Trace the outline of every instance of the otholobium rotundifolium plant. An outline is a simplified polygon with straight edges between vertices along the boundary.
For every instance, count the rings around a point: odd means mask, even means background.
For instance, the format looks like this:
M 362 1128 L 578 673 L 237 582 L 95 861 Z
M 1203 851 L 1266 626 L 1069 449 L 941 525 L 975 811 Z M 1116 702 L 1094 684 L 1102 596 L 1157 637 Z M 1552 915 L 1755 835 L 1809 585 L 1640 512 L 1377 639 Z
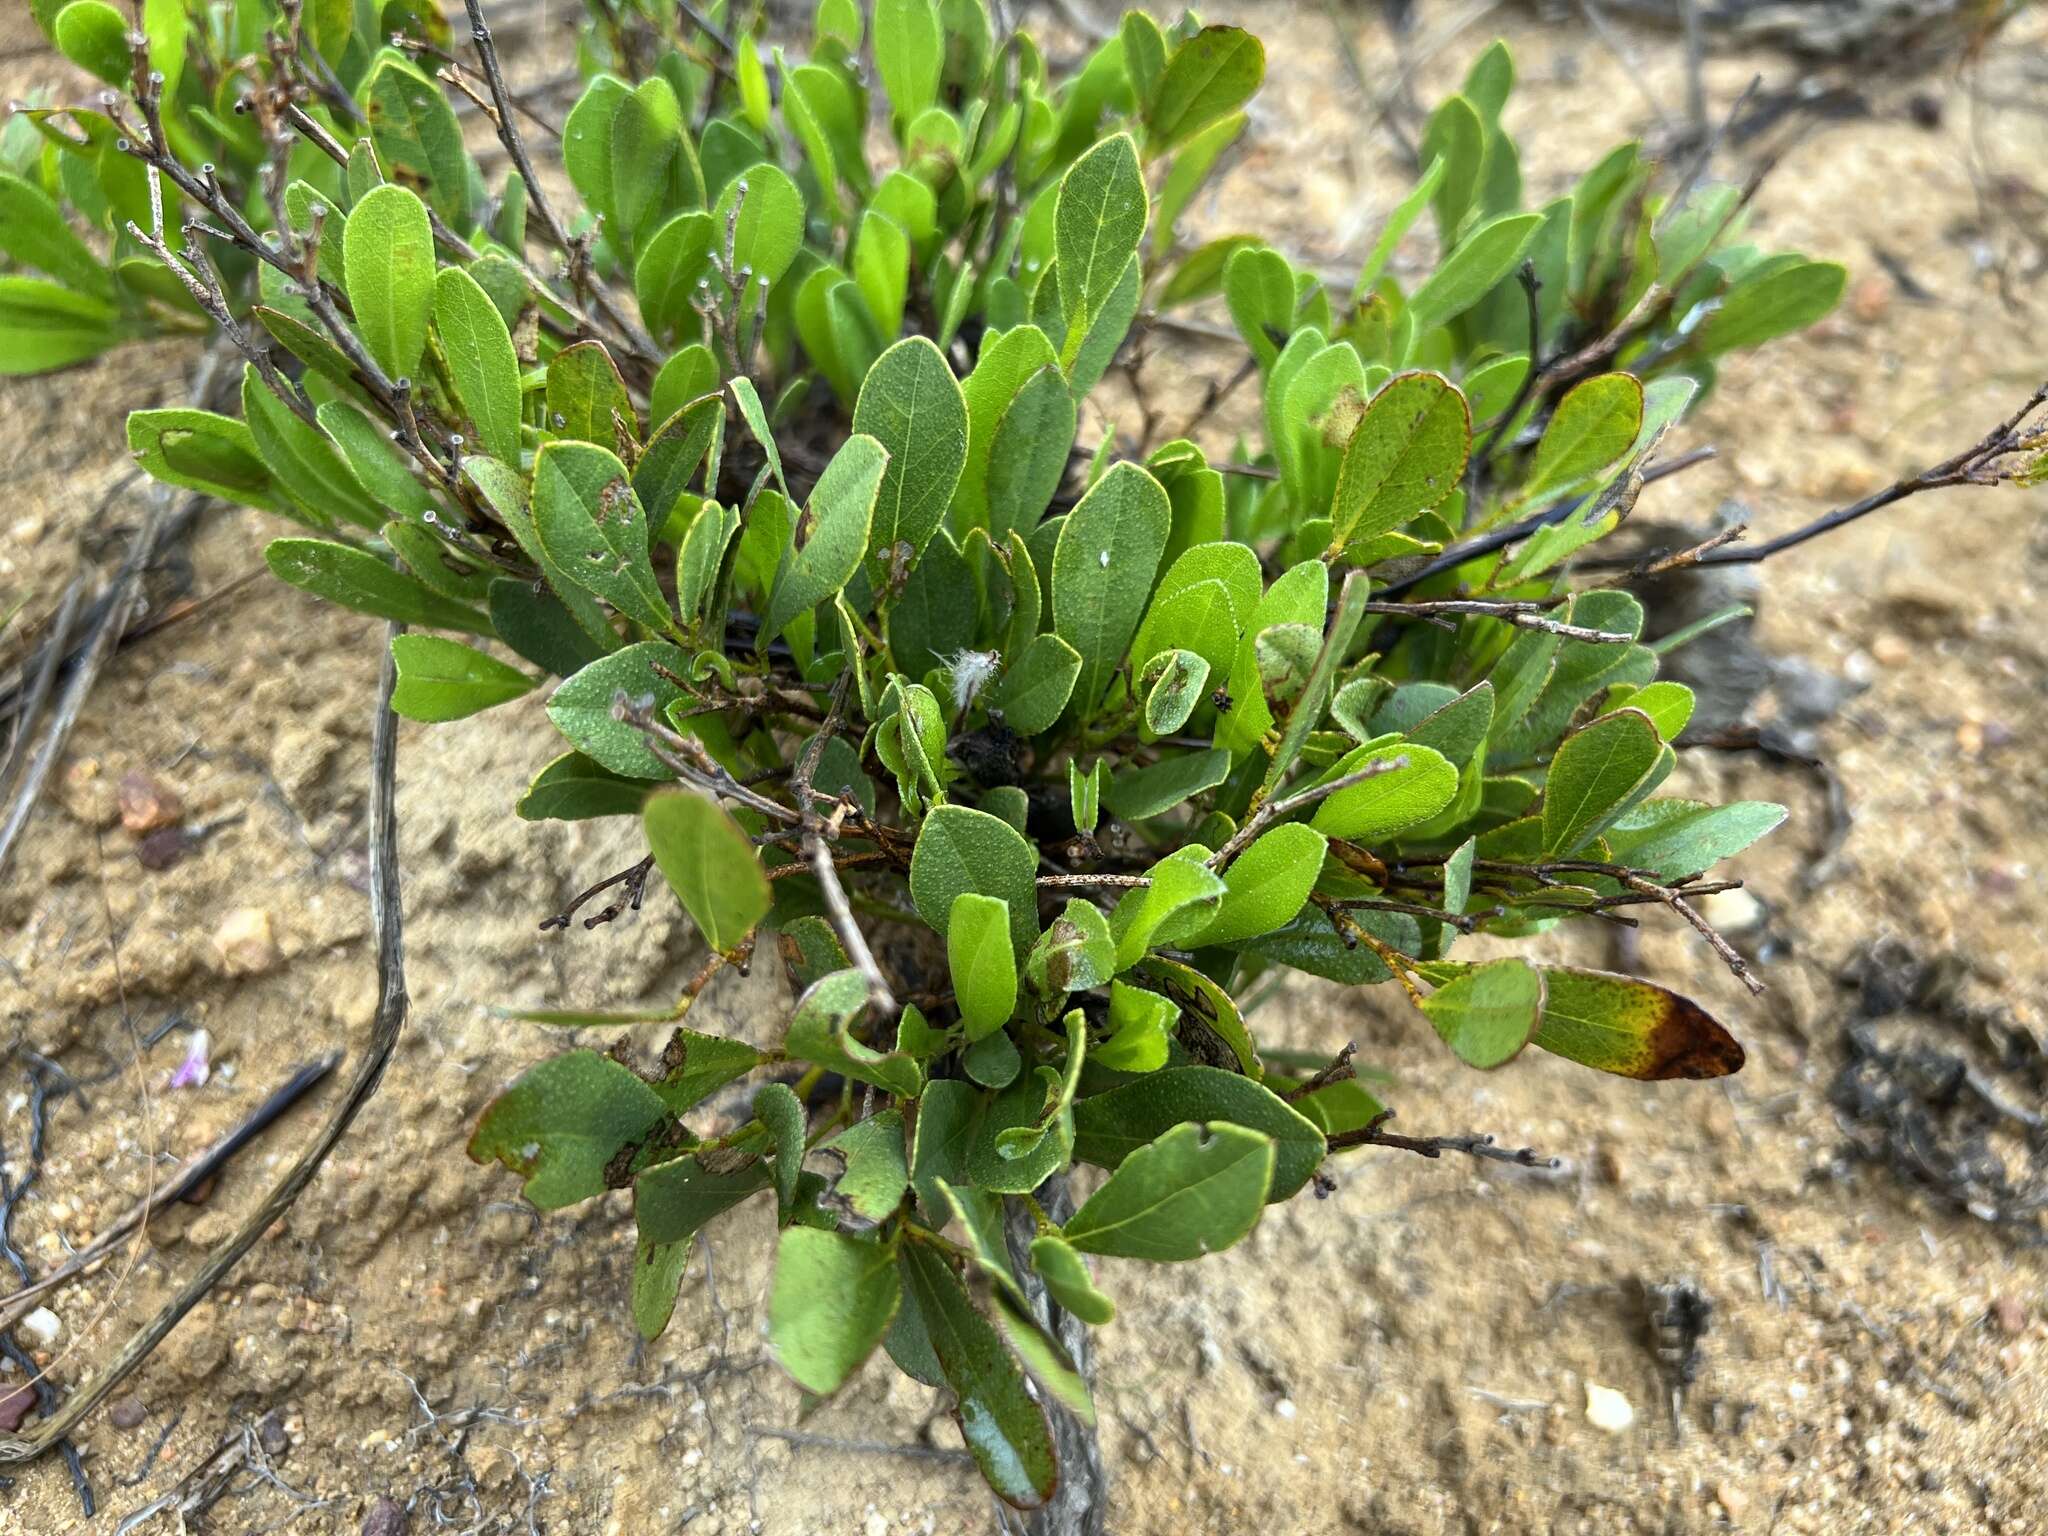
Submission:
M 1256 229 L 1189 247 L 1180 217 L 1244 133 L 1265 54 L 1242 29 L 1132 15 L 1064 79 L 1029 34 L 996 32 L 983 0 L 821 0 L 810 37 L 769 48 L 747 6 L 593 5 L 579 55 L 587 83 L 559 129 L 571 199 L 532 163 L 544 136 L 509 95 L 476 0 L 466 37 L 407 0 L 143 0 L 139 27 L 102 0 L 34 0 L 57 47 L 111 88 L 90 105 L 23 109 L 0 141 L 0 366 L 16 374 L 64 367 L 139 335 L 205 331 L 246 358 L 236 407 L 135 411 L 128 445 L 152 477 L 298 522 L 266 555 L 287 583 L 410 629 L 394 641 L 401 714 L 452 722 L 545 687 L 560 748 L 515 807 L 523 819 L 636 818 L 649 858 L 608 883 L 618 913 L 658 868 L 709 951 L 672 1011 L 545 1016 L 575 1026 L 680 1018 L 725 968 L 780 965 L 796 999 L 762 1046 L 677 1027 L 658 1063 L 576 1048 L 529 1070 L 484 1113 L 469 1150 L 515 1171 L 543 1210 L 631 1188 L 640 1237 L 630 1305 L 647 1336 L 663 1331 L 694 1234 L 758 1193 L 781 1226 L 769 1320 L 776 1356 L 809 1393 L 832 1394 L 876 1351 L 956 1397 L 968 1446 L 1003 1499 L 1038 1505 L 1059 1478 L 1047 1412 L 1091 1413 L 1087 1386 L 1026 1291 L 1093 1325 L 1113 1320 L 1116 1259 L 1187 1261 L 1231 1246 L 1336 1153 L 1384 1142 L 1382 1107 L 1349 1070 L 1261 1052 L 1243 1001 L 1291 971 L 1391 993 L 1462 1062 L 1492 1070 L 1530 1046 L 1631 1078 L 1717 1077 L 1743 1052 L 1699 1007 L 1648 981 L 1515 958 L 1457 959 L 1464 935 L 1514 939 L 1635 904 L 1689 918 L 1705 872 L 1776 825 L 1781 809 L 1661 796 L 1693 696 L 1659 673 L 1637 598 L 1571 571 L 1629 513 L 1667 431 L 1713 382 L 1716 358 L 1810 324 L 1839 298 L 1842 269 L 1741 243 L 1742 193 L 1704 182 L 1674 194 L 1634 143 L 1532 209 L 1501 117 L 1513 66 L 1496 44 L 1427 120 L 1419 176 L 1348 287 L 1303 267 Z M 1259 432 L 1221 461 L 1190 438 L 1080 440 L 1081 404 L 1140 337 L 1219 296 L 1260 399 Z M 1062 1223 L 1035 1194 L 1078 1162 L 1107 1173 Z M 1427 220 L 1441 256 L 1418 281 L 1396 281 L 1389 257 Z M 487 177 L 461 129 L 471 104 L 498 135 Z M 712 1122 L 705 1101 L 751 1077 L 750 1111 Z

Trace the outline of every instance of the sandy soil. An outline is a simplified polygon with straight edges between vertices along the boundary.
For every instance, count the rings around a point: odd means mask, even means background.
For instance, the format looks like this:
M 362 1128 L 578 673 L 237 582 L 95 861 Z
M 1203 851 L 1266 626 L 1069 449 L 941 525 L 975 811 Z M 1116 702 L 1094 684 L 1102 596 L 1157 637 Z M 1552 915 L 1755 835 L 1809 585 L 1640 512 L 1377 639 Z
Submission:
M 1758 638 L 1809 667 L 1756 706 L 1795 725 L 1817 674 L 1856 685 L 1815 736 L 1854 820 L 1830 858 L 1827 800 L 1814 773 L 1751 754 L 1692 753 L 1680 772 L 1701 793 L 1783 799 L 1794 822 L 1741 867 L 1762 905 L 1746 939 L 1771 990 L 1754 1001 L 1680 928 L 1645 931 L 1639 963 L 1711 1003 L 1751 1050 L 1731 1084 L 1634 1086 L 1541 1058 L 1489 1077 L 1462 1070 L 1377 997 L 1302 985 L 1257 1017 L 1267 1040 L 1325 1052 L 1356 1038 L 1412 1132 L 1482 1129 L 1564 1158 L 1559 1174 L 1387 1154 L 1334 1162 L 1335 1194 L 1279 1208 L 1236 1250 L 1192 1268 L 1102 1267 L 1121 1316 L 1097 1337 L 1114 1532 L 1361 1532 L 2048 1532 L 2048 1267 L 2023 1224 L 1993 1224 L 1844 1151 L 1854 1130 L 1830 1102 L 1853 1020 L 1872 1008 L 1840 975 L 1879 939 L 1944 965 L 1941 998 L 1877 1021 L 1878 1036 L 1978 1051 L 2004 1027 L 2042 1039 L 2044 788 L 2041 493 L 1930 496 L 1770 564 L 1760 575 Z M 405 727 L 399 754 L 413 1018 L 385 1086 L 320 1179 L 81 1441 L 102 1514 L 87 1522 L 61 1462 L 31 1466 L 0 1494 L 0 1533 L 111 1530 L 251 1426 L 252 1456 L 204 1527 L 215 1532 L 970 1532 L 991 1529 L 990 1508 L 931 1394 L 878 1365 L 808 1420 L 764 1348 L 772 1221 L 754 1205 L 719 1223 L 691 1265 L 669 1334 L 642 1348 L 623 1306 L 632 1237 L 624 1198 L 541 1219 L 460 1150 L 477 1110 L 559 1037 L 493 1016 L 493 1003 L 623 1005 L 671 996 L 694 956 L 670 901 L 598 933 L 540 934 L 537 920 L 626 857 L 626 833 L 519 824 L 507 808 L 554 747 L 537 698 L 458 729 Z M 308 1058 L 362 1042 L 374 999 L 365 932 L 363 783 L 378 627 L 262 579 L 123 653 L 96 694 L 0 900 L 0 1148 L 23 1168 L 37 1052 L 78 1086 L 50 1104 L 47 1157 L 13 1233 L 39 1272 L 124 1210 L 171 1160 L 215 1139 Z M 1971 441 L 2039 379 L 2044 350 L 2027 217 L 2040 207 L 2040 25 L 1972 76 L 1862 81 L 1872 112 L 1794 141 L 1757 204 L 1760 236 L 1853 266 L 1852 299 L 1816 333 L 1736 366 L 1678 446 L 1715 443 L 1722 457 L 1650 492 L 1639 515 L 1697 526 L 1729 496 L 1769 535 Z M 1216 233 L 1275 212 L 1301 253 L 1339 269 L 1359 259 L 1403 182 L 1316 9 L 1240 4 L 1272 58 L 1251 151 L 1195 218 Z M 0 393 L 6 483 L 0 585 L 39 618 L 81 560 L 105 563 L 139 510 L 119 449 L 119 412 L 172 399 L 188 356 L 164 346 Z M 1628 62 L 1585 32 L 1499 11 L 1524 75 L 1509 112 L 1535 190 L 1551 196 L 1574 166 L 1685 99 L 1671 39 L 1628 32 Z M 238 1221 L 332 1097 L 331 1085 L 112 1268 L 55 1299 L 54 1378 L 81 1380 Z M 174 792 L 203 841 L 171 868 L 146 869 L 120 816 L 120 785 L 135 772 Z M 1647 1314 L 1650 1289 L 1684 1280 L 1713 1304 L 1693 1378 L 1674 1411 Z M 259 563 L 262 517 L 211 513 L 189 547 L 192 591 L 215 592 Z M 708 994 L 709 1025 L 761 1040 L 776 1028 L 783 986 L 767 969 Z M 1766 55 L 1711 60 L 1709 95 L 1723 109 L 1756 71 L 1788 84 L 1792 66 Z M 1489 33 L 1477 25 L 1418 70 L 1423 100 L 1450 85 Z M 202 1089 L 166 1087 L 193 1027 L 211 1034 L 215 1073 Z M 1355 32 L 1376 91 L 1396 69 L 1375 8 Z M 8 95 L 64 78 L 46 55 L 0 65 Z M 1593 1384 L 1626 1398 L 1634 1424 L 1604 1431 L 1585 1412 Z M 1198 352 L 1147 376 L 1186 389 L 1230 362 Z M 1998 1090 L 2027 1114 L 2048 1082 L 1990 1064 Z M 1989 1145 L 2022 1175 L 2028 1149 L 2006 1128 Z M 18 13 L 0 24 L 8 48 L 33 36 Z M 1611 959 L 1580 935 L 1551 952 Z M 1423 6 L 1425 37 L 1455 8 Z

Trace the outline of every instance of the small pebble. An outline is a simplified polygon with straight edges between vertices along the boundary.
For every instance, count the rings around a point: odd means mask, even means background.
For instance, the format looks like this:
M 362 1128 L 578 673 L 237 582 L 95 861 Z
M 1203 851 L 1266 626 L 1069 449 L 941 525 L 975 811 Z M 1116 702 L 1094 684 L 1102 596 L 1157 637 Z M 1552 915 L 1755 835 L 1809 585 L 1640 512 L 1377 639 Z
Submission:
M 2022 1333 L 2027 1326 L 2027 1310 L 2024 1303 L 2016 1295 L 2002 1295 L 1994 1299 L 1991 1306 L 1991 1318 L 2001 1333 L 2012 1336 Z
M 18 1331 L 38 1347 L 47 1348 L 53 1346 L 62 1335 L 62 1323 L 58 1316 L 47 1307 L 38 1307 L 22 1318 Z
M 1635 1414 L 1630 1402 L 1618 1391 L 1589 1381 L 1586 1385 L 1586 1419 L 1594 1427 L 1608 1433 L 1621 1433 L 1634 1424 Z
M 118 1430 L 131 1430 L 142 1424 L 148 1416 L 147 1407 L 138 1396 L 129 1395 L 116 1400 L 109 1408 L 109 1420 Z
M 213 938 L 214 947 L 219 954 L 224 972 L 231 976 L 259 975 L 271 969 L 278 963 L 279 956 L 270 915 L 264 909 L 251 907 L 234 910 L 223 919 Z
M 388 1496 L 380 1496 L 370 1507 L 360 1528 L 360 1536 L 403 1536 L 409 1525 L 409 1518 L 404 1506 Z
M 183 804 L 175 793 L 140 771 L 131 771 L 123 777 L 116 795 L 122 824 L 129 833 L 137 837 L 175 824 L 183 814 Z
M 18 1430 L 36 1404 L 36 1394 L 32 1387 L 22 1386 L 0 1396 L 0 1432 L 12 1433 Z

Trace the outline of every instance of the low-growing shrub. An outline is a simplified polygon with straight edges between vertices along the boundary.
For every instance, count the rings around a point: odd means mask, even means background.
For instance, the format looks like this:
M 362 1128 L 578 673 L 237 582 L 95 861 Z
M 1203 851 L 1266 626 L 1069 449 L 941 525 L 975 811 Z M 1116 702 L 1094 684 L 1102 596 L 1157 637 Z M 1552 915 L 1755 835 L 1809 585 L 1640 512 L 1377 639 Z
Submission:
M 650 1338 L 665 1328 L 694 1233 L 758 1192 L 781 1226 L 769 1320 L 777 1357 L 808 1393 L 832 1394 L 880 1344 L 909 1375 L 953 1392 L 969 1448 L 1003 1499 L 1038 1505 L 1059 1478 L 1047 1412 L 1090 1413 L 1088 1386 L 1032 1295 L 1094 1325 L 1116 1310 L 1089 1258 L 1187 1260 L 1230 1247 L 1338 1152 L 1397 1141 L 1348 1065 L 1261 1051 L 1246 1005 L 1288 972 L 1378 986 L 1471 1067 L 1501 1068 L 1529 1046 L 1636 1079 L 1733 1073 L 1743 1051 L 1700 1007 L 1648 981 L 1515 958 L 1457 959 L 1465 934 L 1511 939 L 1641 905 L 1690 921 L 1708 869 L 1774 827 L 1781 809 L 1661 796 L 1693 698 L 1665 680 L 1630 591 L 1571 575 L 1630 512 L 1668 429 L 1714 384 L 1716 359 L 1814 322 L 1841 294 L 1842 268 L 1744 243 L 1738 188 L 1671 180 L 1631 142 L 1533 208 L 1501 117 L 1514 71 L 1496 44 L 1427 120 L 1419 177 L 1350 283 L 1302 267 L 1270 229 L 1187 245 L 1181 217 L 1244 133 L 1266 59 L 1246 31 L 1135 14 L 1064 76 L 1028 33 L 997 33 L 982 0 L 823 0 L 802 46 L 767 47 L 746 8 L 593 4 L 559 149 L 574 196 L 530 170 L 532 144 L 474 0 L 469 37 L 406 0 L 142 4 L 140 34 L 104 0 L 35 1 L 59 49 L 114 88 L 94 106 L 24 109 L 0 141 L 0 368 L 60 369 L 142 334 L 209 332 L 246 356 L 236 412 L 189 404 L 130 415 L 128 444 L 150 476 L 301 524 L 266 553 L 284 581 L 396 624 L 397 710 L 451 722 L 544 688 L 561 747 L 515 807 L 524 819 L 637 818 L 648 858 L 600 885 L 617 916 L 658 870 L 704 939 L 709 959 L 671 1011 L 546 1016 L 578 1027 L 681 1017 L 725 968 L 776 963 L 799 995 L 762 1046 L 677 1027 L 657 1064 L 571 1049 L 526 1072 L 484 1114 L 469 1149 L 514 1171 L 542 1210 L 630 1187 L 641 1237 L 630 1305 Z M 1082 401 L 1188 307 L 1221 298 L 1244 362 L 1180 434 L 1082 436 Z M 1258 385 L 1258 431 L 1221 458 L 1192 435 L 1240 381 Z M 1033 1196 L 1078 1162 L 1107 1171 L 1076 1211 Z M 511 168 L 487 178 L 456 109 L 474 102 Z M 1426 226 L 1436 265 L 1402 282 L 1391 258 Z M 751 1111 L 712 1121 L 706 1101 L 752 1076 Z M 926 934 L 875 955 L 877 922 Z

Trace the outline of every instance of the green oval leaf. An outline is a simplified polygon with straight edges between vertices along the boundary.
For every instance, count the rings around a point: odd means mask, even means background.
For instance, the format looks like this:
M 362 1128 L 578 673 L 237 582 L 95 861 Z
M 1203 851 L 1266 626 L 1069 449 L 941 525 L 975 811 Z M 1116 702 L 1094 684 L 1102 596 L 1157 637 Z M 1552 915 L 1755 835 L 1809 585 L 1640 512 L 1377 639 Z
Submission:
M 1016 959 L 1011 942 L 1007 904 L 999 898 L 963 890 L 952 902 L 946 935 L 951 979 L 970 1043 L 1003 1028 L 1016 1008 L 1018 985 Z
M 360 337 L 374 360 L 392 381 L 417 374 L 434 305 L 436 280 L 433 239 L 425 205 L 407 188 L 389 184 L 373 188 L 350 210 L 345 253 L 346 286 Z
M 1005 902 L 1014 952 L 1020 956 L 1037 936 L 1036 855 L 1024 837 L 1000 818 L 968 807 L 941 805 L 929 812 L 922 823 L 912 857 L 909 880 L 912 899 L 921 918 L 943 937 L 948 936 L 955 899 L 965 891 L 999 898 Z
M 1464 395 L 1438 374 L 1411 371 L 1391 379 L 1372 400 L 1345 448 L 1332 505 L 1332 552 L 1359 545 L 1396 528 L 1444 500 L 1458 489 L 1468 458 L 1471 421 Z
M 686 790 L 661 791 L 649 796 L 642 814 L 648 844 L 658 867 L 711 948 L 721 953 L 731 953 L 766 915 L 772 903 L 772 891 L 750 840 L 728 813 L 708 797 Z
M 472 647 L 438 636 L 407 634 L 394 637 L 391 647 L 398 675 L 391 706 L 401 716 L 419 721 L 438 722 L 463 718 L 530 692 L 535 683 L 525 674 Z
M 487 454 L 507 464 L 517 464 L 520 450 L 521 394 L 519 365 L 505 321 L 478 282 L 460 267 L 445 267 L 435 277 L 434 319 L 456 396 L 476 427 L 478 440 Z
M 783 1233 L 777 1245 L 774 1280 L 769 1306 L 769 1338 L 782 1368 L 805 1390 L 823 1396 L 836 1391 L 866 1360 L 894 1320 L 901 1298 L 895 1253 L 878 1241 L 796 1225 Z
M 1519 958 L 1505 958 L 1465 970 L 1421 1002 L 1420 1007 L 1455 1054 L 1468 1065 L 1486 1070 L 1500 1066 L 1517 1056 L 1534 1035 L 1543 1009 L 1545 988 L 1542 974 Z
M 1079 1251 L 1162 1262 L 1190 1260 L 1229 1248 L 1248 1233 L 1262 1214 L 1274 1173 L 1275 1149 L 1272 1138 L 1233 1123 L 1181 1124 L 1127 1156 L 1112 1175 L 1065 1225 L 1064 1240 Z
M 867 550 L 885 568 L 891 563 L 891 550 L 901 541 L 920 554 L 941 523 L 967 460 L 968 408 L 961 389 L 943 355 L 928 338 L 908 337 L 882 352 L 863 380 L 852 418 L 853 432 L 869 436 L 886 451 L 886 463 L 874 505 Z

